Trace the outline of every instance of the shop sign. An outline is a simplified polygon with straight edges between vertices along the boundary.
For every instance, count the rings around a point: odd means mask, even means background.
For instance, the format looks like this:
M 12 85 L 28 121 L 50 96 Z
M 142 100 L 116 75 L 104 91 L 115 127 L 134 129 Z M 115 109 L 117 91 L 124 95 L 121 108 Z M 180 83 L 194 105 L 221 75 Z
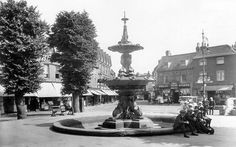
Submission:
M 190 87 L 190 83 L 181 83 L 180 82 L 179 87 Z
M 176 83 L 171 83 L 171 89 L 178 89 L 178 84 Z
M 160 88 L 169 88 L 169 85 L 167 84 L 161 84 L 157 86 Z

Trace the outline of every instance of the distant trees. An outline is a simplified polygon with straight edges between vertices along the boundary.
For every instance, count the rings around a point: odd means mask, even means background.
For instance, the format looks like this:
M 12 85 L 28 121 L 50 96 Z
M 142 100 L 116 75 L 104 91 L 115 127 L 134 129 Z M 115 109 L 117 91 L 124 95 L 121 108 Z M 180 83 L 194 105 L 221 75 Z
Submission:
M 35 92 L 40 88 L 40 75 L 42 72 L 39 58 L 40 59 L 46 51 L 47 47 L 46 36 L 45 36 L 48 32 L 49 27 L 46 23 L 40 20 L 40 16 L 38 11 L 36 11 L 36 8 L 32 6 L 27 6 L 27 1 L 22 1 L 16 2 L 13 0 L 9 0 L 6 2 L 0 2 L 0 62 L 3 66 L 3 74 L 0 79 L 0 83 L 4 86 L 7 94 L 14 94 L 17 108 L 17 118 L 21 119 L 26 117 L 25 111 L 26 112 L 24 104 L 23 99 L 24 94 L 28 93 Z
M 57 51 L 52 56 L 51 61 L 60 63 L 61 67 L 59 71 L 60 71 L 62 75 L 63 91 L 64 94 L 72 94 L 72 105 L 74 109 L 74 112 L 83 112 L 83 104 L 82 93 L 87 89 L 87 85 L 89 81 L 91 76 L 91 72 L 95 66 L 96 62 L 97 54 L 98 44 L 95 39 L 96 36 L 95 27 L 93 24 L 91 19 L 89 19 L 87 12 L 77 13 L 72 11 L 70 12 L 63 11 L 58 14 L 55 23 L 52 28 L 52 33 L 49 38 L 49 43 L 51 47 L 55 47 Z

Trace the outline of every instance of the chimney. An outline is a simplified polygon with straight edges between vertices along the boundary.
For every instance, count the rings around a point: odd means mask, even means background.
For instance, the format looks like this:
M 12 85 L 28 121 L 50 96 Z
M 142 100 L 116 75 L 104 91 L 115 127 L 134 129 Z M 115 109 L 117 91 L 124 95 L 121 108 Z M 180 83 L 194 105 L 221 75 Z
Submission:
M 171 56 L 171 54 L 170 50 L 167 50 L 166 52 L 166 56 Z
M 200 43 L 197 43 L 196 52 L 199 52 L 200 50 Z

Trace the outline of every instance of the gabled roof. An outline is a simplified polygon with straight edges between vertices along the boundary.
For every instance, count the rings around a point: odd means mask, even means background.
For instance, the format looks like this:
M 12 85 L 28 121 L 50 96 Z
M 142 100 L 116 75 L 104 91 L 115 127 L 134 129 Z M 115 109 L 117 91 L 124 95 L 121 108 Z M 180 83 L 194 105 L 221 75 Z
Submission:
M 218 45 L 220 46 L 216 46 L 208 47 L 207 53 L 206 51 L 205 56 L 206 57 L 210 57 L 223 56 L 236 54 L 235 50 L 230 46 L 228 45 Z M 199 51 L 194 58 L 194 59 L 203 58 L 202 52 L 200 51 Z
M 159 71 L 173 70 L 186 69 L 191 67 L 191 63 L 193 59 L 196 54 L 195 52 L 193 53 L 181 54 L 177 55 L 167 56 L 163 56 L 160 61 L 160 62 L 157 67 L 156 70 Z M 186 66 L 182 66 L 181 63 L 181 61 L 185 60 L 188 60 L 188 64 Z M 167 68 L 165 67 L 168 62 L 170 62 L 170 66 Z

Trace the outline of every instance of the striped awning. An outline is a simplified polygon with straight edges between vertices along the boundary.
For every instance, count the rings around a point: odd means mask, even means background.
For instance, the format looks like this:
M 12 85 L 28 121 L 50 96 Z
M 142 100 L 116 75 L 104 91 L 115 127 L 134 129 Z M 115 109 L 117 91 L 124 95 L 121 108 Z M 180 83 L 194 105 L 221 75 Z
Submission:
M 233 86 L 234 85 L 216 85 L 212 86 L 208 86 L 204 87 L 207 88 L 204 90 L 209 91 L 227 91 L 232 90 Z
M 101 95 L 101 93 L 100 93 L 96 90 L 89 89 L 90 92 L 95 95 Z
M 93 94 L 89 91 L 91 90 L 87 90 L 86 93 L 83 94 L 83 96 L 93 96 Z
M 102 90 L 103 92 L 110 96 L 117 96 L 118 95 L 115 91 L 107 89 Z

